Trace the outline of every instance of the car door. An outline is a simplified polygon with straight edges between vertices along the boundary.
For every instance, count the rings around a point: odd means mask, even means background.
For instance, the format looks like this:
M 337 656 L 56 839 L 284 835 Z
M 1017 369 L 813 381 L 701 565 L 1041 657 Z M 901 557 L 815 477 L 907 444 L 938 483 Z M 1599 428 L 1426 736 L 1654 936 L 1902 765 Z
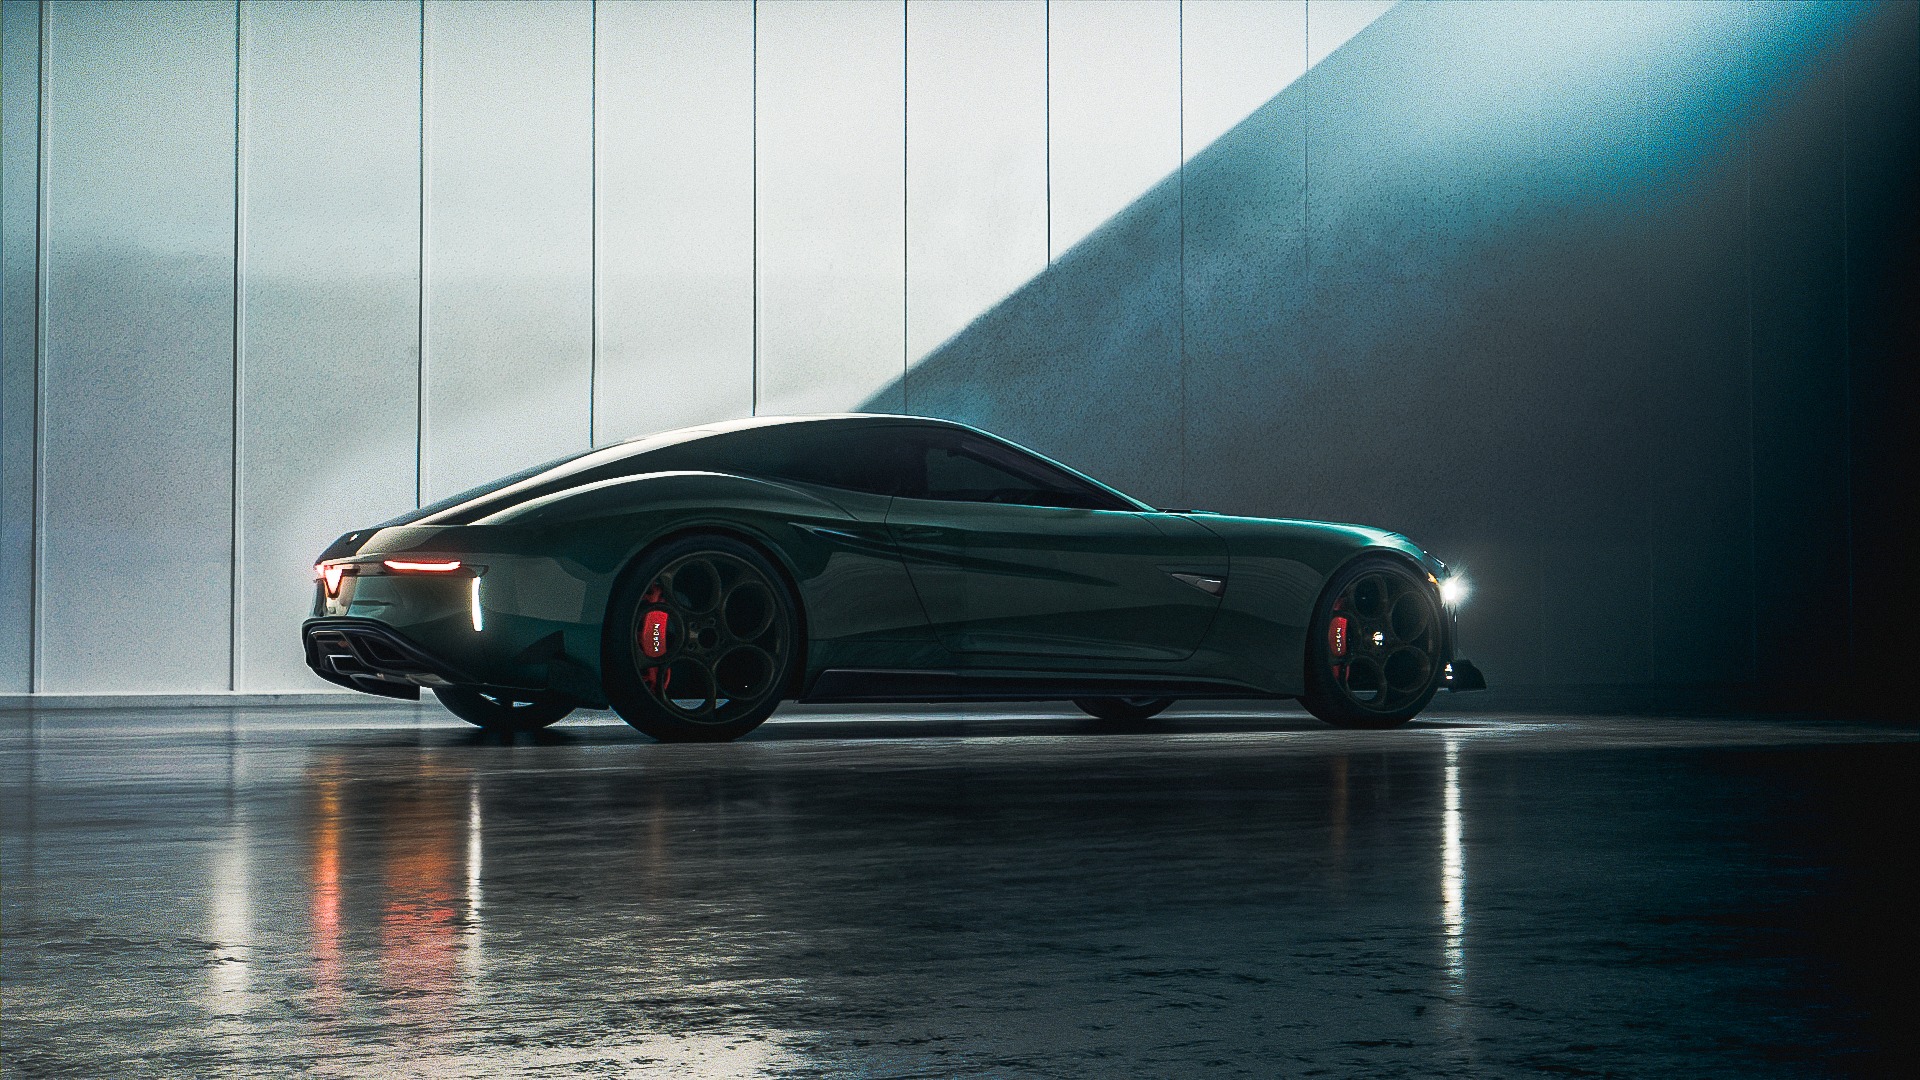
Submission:
M 987 664 L 1003 657 L 1008 666 L 1084 666 L 1085 661 L 1175 661 L 1191 655 L 1212 623 L 1228 571 L 1224 541 L 1202 525 L 1182 516 L 1145 511 L 1020 448 L 959 429 L 929 429 L 911 475 L 886 519 L 935 634 L 949 650 Z

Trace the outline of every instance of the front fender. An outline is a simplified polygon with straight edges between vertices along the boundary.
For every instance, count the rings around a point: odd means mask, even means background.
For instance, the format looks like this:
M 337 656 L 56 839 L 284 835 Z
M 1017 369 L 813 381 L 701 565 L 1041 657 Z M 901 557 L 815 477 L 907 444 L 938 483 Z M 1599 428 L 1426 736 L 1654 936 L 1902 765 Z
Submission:
M 1305 691 L 1306 637 L 1316 602 L 1328 579 L 1350 560 L 1371 553 L 1383 552 L 1401 556 L 1427 573 L 1437 573 L 1441 564 L 1405 537 L 1388 531 L 1355 525 L 1283 519 L 1241 518 L 1207 514 L 1194 517 L 1226 539 L 1230 562 L 1228 584 L 1217 619 L 1203 649 L 1207 659 L 1225 673 L 1281 696 L 1297 696 Z

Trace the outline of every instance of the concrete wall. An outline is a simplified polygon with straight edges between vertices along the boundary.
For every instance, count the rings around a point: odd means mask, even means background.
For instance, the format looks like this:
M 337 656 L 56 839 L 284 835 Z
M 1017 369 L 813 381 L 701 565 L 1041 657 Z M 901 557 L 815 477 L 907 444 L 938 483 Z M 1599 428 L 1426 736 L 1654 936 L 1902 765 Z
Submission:
M 1909 199 L 1915 52 L 1914 4 L 1394 4 L 1351 0 L 1079 0 L 641 3 L 4 3 L 4 382 L 0 384 L 0 693 L 275 692 L 318 689 L 295 647 L 312 555 L 334 535 L 505 471 L 592 443 L 749 412 L 902 409 L 984 423 L 1162 503 L 1364 520 L 1400 527 L 1474 573 L 1471 649 L 1504 684 L 1752 682 L 1771 664 L 1845 649 L 1808 614 L 1854 598 L 1856 562 L 1899 558 L 1857 515 L 1895 515 L 1901 475 L 1863 470 L 1859 440 L 1898 425 L 1873 357 L 1911 354 L 1909 325 L 1873 316 L 1902 296 L 1888 221 Z

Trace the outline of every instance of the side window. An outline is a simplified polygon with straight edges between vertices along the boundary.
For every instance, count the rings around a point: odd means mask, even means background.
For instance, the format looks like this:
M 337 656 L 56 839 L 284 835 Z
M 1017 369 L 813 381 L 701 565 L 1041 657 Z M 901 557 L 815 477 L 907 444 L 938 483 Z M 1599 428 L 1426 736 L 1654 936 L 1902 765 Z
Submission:
M 894 495 L 900 490 L 903 458 L 910 448 L 902 436 L 902 429 L 866 426 L 796 432 L 779 459 L 768 471 L 779 478 L 881 495 Z
M 1080 509 L 1119 510 L 1133 509 L 1106 493 L 1053 466 L 1010 447 L 965 432 L 937 431 L 927 437 L 914 463 L 924 465 L 924 482 L 908 486 L 916 496 L 935 500 L 981 502 Z
M 650 456 L 649 469 L 701 469 L 887 495 L 895 494 L 900 488 L 902 463 L 909 447 L 901 437 L 901 429 L 868 426 L 844 427 L 825 424 L 799 424 L 741 431 L 711 438 L 685 448 L 673 447 Z

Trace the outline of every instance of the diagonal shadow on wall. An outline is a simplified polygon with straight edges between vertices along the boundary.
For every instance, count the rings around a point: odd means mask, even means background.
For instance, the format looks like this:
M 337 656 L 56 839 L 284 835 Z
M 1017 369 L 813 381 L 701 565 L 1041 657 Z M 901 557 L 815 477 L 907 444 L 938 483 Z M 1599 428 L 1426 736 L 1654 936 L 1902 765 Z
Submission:
M 1372 522 L 1400 529 L 1471 571 L 1478 586 L 1465 643 L 1506 684 L 1747 683 L 1777 656 L 1806 659 L 1808 610 L 1847 593 L 1848 377 L 1851 231 L 1891 211 L 1902 189 L 1871 174 L 1911 168 L 1912 5 L 1635 4 L 1401 4 L 920 363 L 868 405 L 904 390 L 907 411 L 971 422 L 1031 445 L 1163 505 Z M 1759 586 L 1755 565 L 1792 571 L 1789 597 Z

